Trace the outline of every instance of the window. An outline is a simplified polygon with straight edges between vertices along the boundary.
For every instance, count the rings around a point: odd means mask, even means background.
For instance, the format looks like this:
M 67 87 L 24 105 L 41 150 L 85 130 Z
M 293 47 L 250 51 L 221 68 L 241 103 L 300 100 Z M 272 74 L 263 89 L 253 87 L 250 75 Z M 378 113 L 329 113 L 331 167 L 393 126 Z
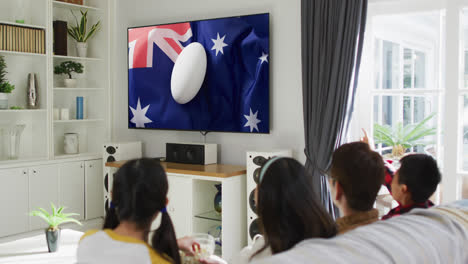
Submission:
M 439 46 L 437 41 L 438 31 L 426 32 L 426 36 L 407 38 L 391 33 L 405 31 L 408 36 L 415 34 L 434 20 L 435 13 L 424 14 L 395 16 L 383 16 L 375 19 L 374 30 L 374 56 L 372 64 L 374 65 L 374 86 L 371 91 L 373 104 L 373 123 L 383 126 L 387 126 L 394 135 L 400 134 L 402 139 L 412 131 L 423 121 L 429 135 L 423 136 L 414 140 L 408 140 L 403 149 L 404 152 L 419 152 L 429 154 L 437 158 L 439 149 L 437 140 L 441 134 L 437 126 L 438 114 L 441 110 L 439 102 L 438 76 L 437 68 L 432 65 L 435 57 L 439 56 Z M 383 155 L 391 158 L 403 154 L 399 145 L 392 146 L 384 142 L 376 145 L 376 149 Z M 409 28 L 400 23 L 394 21 L 406 21 L 419 24 Z M 433 39 L 433 43 L 427 41 Z M 373 131 L 374 135 L 379 131 Z

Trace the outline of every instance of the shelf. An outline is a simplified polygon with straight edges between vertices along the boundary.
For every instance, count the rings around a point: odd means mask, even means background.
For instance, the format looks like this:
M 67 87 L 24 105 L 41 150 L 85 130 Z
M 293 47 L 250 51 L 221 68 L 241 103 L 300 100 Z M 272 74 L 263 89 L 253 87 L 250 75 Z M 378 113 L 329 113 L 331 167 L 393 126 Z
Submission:
M 54 91 L 104 91 L 104 88 L 72 88 L 60 87 L 56 87 L 55 86 Z
M 221 214 L 220 214 L 215 211 L 212 211 L 208 212 L 196 215 L 194 216 L 197 218 L 212 220 L 217 221 L 222 221 L 222 219 Z
M 3 168 L 13 167 L 23 164 L 21 163 L 25 163 L 40 162 L 47 161 L 47 158 L 43 157 L 29 157 L 25 158 L 21 158 L 13 160 L 0 160 L 0 169 Z
M 0 24 L 16 26 L 23 27 L 33 28 L 38 29 L 46 29 L 46 27 L 45 26 L 41 26 L 29 24 L 17 23 L 13 22 L 3 21 L 0 20 Z
M 20 52 L 12 51 L 0 50 L 0 54 L 3 54 L 10 55 L 8 54 L 15 55 L 29 56 L 44 57 L 45 59 L 46 55 L 47 54 L 37 53 Z
M 99 8 L 88 6 L 75 4 L 67 3 L 59 1 L 53 1 L 54 7 L 64 8 L 68 8 L 74 10 L 80 10 L 84 9 L 89 10 L 102 12 L 103 10 Z
M 16 110 L 12 109 L 8 109 L 4 110 L 0 110 L 0 113 L 46 113 L 47 111 L 48 110 L 42 109 L 20 109 Z
M 54 159 L 64 159 L 81 158 L 88 158 L 93 159 L 98 158 L 102 158 L 102 154 L 98 153 L 80 153 L 78 154 L 62 154 L 56 155 L 55 154 Z
M 99 58 L 83 57 L 66 56 L 58 55 L 53 55 L 54 59 L 60 59 L 75 60 L 92 61 L 101 61 L 104 59 Z
M 60 124 L 75 123 L 79 123 L 96 122 L 102 122 L 105 120 L 103 119 L 84 119 L 80 120 L 74 119 L 70 119 L 72 120 L 54 120 L 54 124 Z

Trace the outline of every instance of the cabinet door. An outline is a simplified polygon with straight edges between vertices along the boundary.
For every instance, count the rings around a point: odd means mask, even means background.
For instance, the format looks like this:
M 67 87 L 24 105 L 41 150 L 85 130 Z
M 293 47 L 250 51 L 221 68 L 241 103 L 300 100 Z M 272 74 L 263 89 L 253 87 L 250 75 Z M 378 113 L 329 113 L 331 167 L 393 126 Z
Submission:
M 192 213 L 192 179 L 181 176 L 176 176 L 172 175 L 168 177 L 169 188 L 168 195 L 168 201 L 167 209 L 172 219 L 177 237 L 181 237 L 192 234 L 192 222 L 193 218 Z
M 28 231 L 29 227 L 29 219 L 28 215 L 29 211 L 28 202 L 28 173 L 27 169 L 9 169 L 7 170 L 0 170 L 0 212 L 2 213 L 2 217 L 0 217 L 0 237 Z
M 92 219 L 100 217 L 103 217 L 104 213 L 103 182 L 103 170 L 102 159 L 97 160 L 85 161 L 85 213 L 86 219 Z
M 63 211 L 66 213 L 76 213 L 80 215 L 74 217 L 79 220 L 84 219 L 84 201 L 85 197 L 84 192 L 84 181 L 85 183 L 84 174 L 84 162 L 80 161 L 76 162 L 70 162 L 64 163 L 59 165 L 59 177 L 60 187 L 59 191 L 60 195 L 60 205 L 67 208 Z
M 33 167 L 29 169 L 29 188 L 30 192 L 29 199 L 29 207 L 30 211 L 35 210 L 40 207 L 43 208 L 49 212 L 51 211 L 51 207 L 50 203 L 53 202 L 57 207 L 59 200 L 59 171 L 57 165 L 47 165 L 41 166 Z M 48 227 L 47 226 L 47 223 L 42 219 L 36 216 L 30 216 L 30 230 L 34 230 Z

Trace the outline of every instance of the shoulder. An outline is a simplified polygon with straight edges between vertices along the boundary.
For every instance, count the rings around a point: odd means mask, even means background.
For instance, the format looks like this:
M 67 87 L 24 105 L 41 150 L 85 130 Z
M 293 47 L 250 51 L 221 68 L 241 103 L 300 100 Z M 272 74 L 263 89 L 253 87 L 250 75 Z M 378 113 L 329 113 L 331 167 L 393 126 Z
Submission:
M 168 256 L 164 257 L 153 249 L 153 248 L 148 245 L 147 246 L 148 250 L 151 261 L 152 264 L 171 264 L 172 262 Z
M 89 230 L 82 235 L 80 239 L 80 242 L 83 241 L 84 238 L 91 236 L 95 234 L 101 230 L 97 230 L 93 229 L 94 230 Z

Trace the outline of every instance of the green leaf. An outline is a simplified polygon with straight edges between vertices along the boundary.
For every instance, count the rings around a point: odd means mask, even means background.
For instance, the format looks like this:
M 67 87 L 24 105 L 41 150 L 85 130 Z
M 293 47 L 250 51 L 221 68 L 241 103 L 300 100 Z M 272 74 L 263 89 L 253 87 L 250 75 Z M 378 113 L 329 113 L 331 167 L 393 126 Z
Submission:
M 65 213 L 63 212 L 65 207 L 61 206 L 60 207 L 56 207 L 52 202 L 51 204 L 52 214 L 49 214 L 46 210 L 42 208 L 38 208 L 38 210 L 35 210 L 31 211 L 30 215 L 33 216 L 37 216 L 46 221 L 50 228 L 55 228 L 64 223 L 72 222 L 81 225 L 79 221 L 75 219 L 70 217 L 71 216 L 79 215 L 80 214 L 72 213 Z

